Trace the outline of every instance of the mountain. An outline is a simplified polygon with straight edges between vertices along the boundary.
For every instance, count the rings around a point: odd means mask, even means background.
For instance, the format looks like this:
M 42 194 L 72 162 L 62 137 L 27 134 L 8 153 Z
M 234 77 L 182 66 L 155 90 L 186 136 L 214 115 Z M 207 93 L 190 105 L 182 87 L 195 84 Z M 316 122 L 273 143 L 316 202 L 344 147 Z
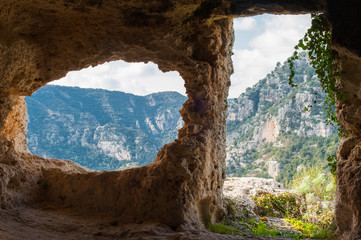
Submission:
M 141 96 L 119 92 L 96 89 L 85 89 L 74 87 L 47 85 L 36 92 L 27 99 L 29 121 L 28 126 L 28 145 L 31 152 L 46 158 L 71 159 L 82 165 L 95 170 L 115 170 L 144 165 L 153 161 L 157 153 L 163 145 L 172 141 L 177 137 L 177 131 L 183 124 L 179 111 L 187 97 L 175 92 L 164 92 Z
M 295 75 L 294 80 L 298 88 L 291 88 L 288 83 L 289 69 L 287 62 L 282 65 L 278 62 L 275 69 L 262 80 L 235 99 L 229 100 L 229 105 L 227 121 L 227 176 L 239 176 L 272 177 L 286 184 L 297 171 L 306 166 L 318 164 L 327 167 L 327 157 L 335 153 L 338 143 L 338 136 L 335 128 L 325 123 L 326 113 L 322 105 L 326 95 L 321 91 L 320 85 L 314 70 L 310 65 L 310 61 L 304 53 L 295 64 Z
M 29 118 L 28 132 L 29 148 L 34 154 L 49 158 L 70 159 L 92 169 L 99 170 L 115 170 L 144 165 L 153 161 L 158 151 L 163 145 L 172 141 L 177 137 L 177 131 L 183 124 L 179 112 L 186 97 L 174 92 L 157 93 L 144 96 L 137 96 L 120 92 L 95 89 L 86 89 L 48 85 L 35 92 L 33 96 L 27 99 Z M 283 183 L 287 183 L 297 171 L 308 165 L 316 165 L 327 166 L 327 157 L 335 153 L 338 143 L 337 131 L 332 127 L 325 124 L 326 114 L 322 104 L 325 98 L 314 70 L 310 65 L 307 57 L 304 53 L 295 64 L 295 82 L 298 88 L 291 88 L 288 83 L 289 70 L 287 63 L 283 64 L 278 63 L 273 71 L 237 98 L 229 100 L 227 123 L 227 175 L 241 177 L 247 176 L 264 177 L 271 177 Z

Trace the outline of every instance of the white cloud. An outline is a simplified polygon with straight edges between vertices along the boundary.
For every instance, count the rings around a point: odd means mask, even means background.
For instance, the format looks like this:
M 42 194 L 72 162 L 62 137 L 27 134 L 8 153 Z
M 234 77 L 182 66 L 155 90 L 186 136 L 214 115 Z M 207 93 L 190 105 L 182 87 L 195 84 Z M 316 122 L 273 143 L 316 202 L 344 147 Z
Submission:
M 249 50 L 244 49 L 240 50 L 234 50 L 233 62 L 234 66 L 235 72 L 231 77 L 231 86 L 229 92 L 229 97 L 239 97 L 240 93 L 244 92 L 247 87 L 251 87 L 255 84 L 267 74 L 269 73 L 269 69 L 275 66 L 272 60 L 267 59 L 261 51 L 257 49 Z
M 256 27 L 256 20 L 253 18 L 247 17 L 249 18 L 240 18 L 234 19 L 234 24 L 233 26 L 235 31 L 239 31 L 250 30 Z
M 274 16 L 271 16 L 269 20 L 265 23 L 265 31 L 261 34 L 250 41 L 250 44 L 253 48 L 258 49 L 267 55 L 273 55 L 284 54 L 292 52 L 294 45 L 296 45 L 299 39 L 300 39 L 304 36 L 305 32 L 310 25 L 310 17 L 306 15 L 300 15 L 296 16 L 288 15 L 278 15 Z
M 129 63 L 122 61 L 116 61 L 110 62 L 95 67 L 91 67 L 78 71 L 70 72 L 62 79 L 53 82 L 50 84 L 54 84 L 68 86 L 76 86 L 84 88 L 99 88 L 111 90 L 116 90 L 131 93 L 138 95 L 145 95 L 156 92 L 165 91 L 176 91 L 185 94 L 184 81 L 177 72 L 170 72 L 164 73 L 159 70 L 156 64 L 152 63 L 145 64 L 143 63 Z
M 265 30 L 260 34 L 251 39 L 249 43 L 251 50 L 241 49 L 234 49 L 233 61 L 235 72 L 231 77 L 232 83 L 229 94 L 229 97 L 238 97 L 248 87 L 252 86 L 273 70 L 277 62 L 283 63 L 287 58 L 291 56 L 294 50 L 294 47 L 303 36 L 310 25 L 310 15 L 300 15 L 296 16 L 288 15 L 275 15 L 267 17 L 259 20 L 265 20 L 264 26 Z

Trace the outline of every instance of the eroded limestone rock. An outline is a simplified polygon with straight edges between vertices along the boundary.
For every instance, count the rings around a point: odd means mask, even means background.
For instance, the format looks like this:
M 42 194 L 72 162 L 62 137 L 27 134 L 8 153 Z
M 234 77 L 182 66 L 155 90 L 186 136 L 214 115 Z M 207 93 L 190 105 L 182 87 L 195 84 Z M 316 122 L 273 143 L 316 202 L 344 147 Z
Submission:
M 340 55 L 340 62 L 342 70 L 342 77 L 340 83 L 340 90 L 346 97 L 337 101 L 336 114 L 342 126 L 351 133 L 341 141 L 338 152 L 336 202 L 335 217 L 338 233 L 345 239 L 361 239 L 361 166 L 360 162 L 361 158 L 360 152 L 361 142 L 361 117 L 360 113 L 361 99 L 360 89 L 361 69 L 361 45 L 355 40 L 361 38 L 361 33 L 360 29 L 361 17 L 358 13 L 361 8 L 361 3 L 357 1 L 352 1 L 342 4 L 336 1 L 329 1 L 328 6 L 328 17 L 333 27 L 333 45 Z
M 226 6 L 222 4 L 204 8 L 202 2 L 156 1 L 135 2 L 111 1 L 61 1 L 53 2 L 5 1 L 0 4 L 1 33 L 0 52 L 4 61 L 0 63 L 3 78 L 0 84 L 4 94 L 0 122 L 1 136 L 4 142 L 2 163 L 9 165 L 9 180 L 5 180 L 2 188 L 3 196 L 8 195 L 7 206 L 13 207 L 26 202 L 39 207 L 61 211 L 70 207 L 72 213 L 84 216 L 118 216 L 125 222 L 151 221 L 164 223 L 173 228 L 183 225 L 189 228 L 204 228 L 202 223 L 221 220 L 223 216 L 222 189 L 225 170 L 224 158 L 226 101 L 230 75 L 233 71 L 231 63 L 231 50 L 233 39 L 232 18 L 224 14 Z M 179 132 L 179 139 L 163 147 L 151 165 L 119 172 L 90 172 L 73 164 L 56 160 L 44 160 L 26 153 L 26 113 L 22 100 L 24 95 L 30 95 L 40 87 L 53 80 L 60 78 L 70 71 L 118 59 L 129 61 L 154 61 L 162 71 L 177 70 L 185 81 L 188 97 L 181 112 L 185 125 Z M 17 192 L 19 201 L 11 200 L 13 187 Z M 219 6 L 221 12 L 214 17 L 212 11 Z M 212 16 L 203 16 L 203 11 L 210 12 Z M 12 179 L 19 180 L 17 184 L 9 184 Z M 28 181 L 26 177 L 32 177 L 34 181 Z
M 227 0 L 217 1 L 163 1 L 69 0 L 51 1 L 5 0 L 0 2 L 0 70 L 2 78 L 0 82 L 0 204 L 3 215 L 10 214 L 13 207 L 28 206 L 40 208 L 43 214 L 51 208 L 59 214 L 70 212 L 86 218 L 91 215 L 116 216 L 124 222 L 138 222 L 149 221 L 162 223 L 174 229 L 201 229 L 204 222 L 221 220 L 223 215 L 222 194 L 223 181 L 225 177 L 225 126 L 229 77 L 232 72 L 231 51 L 233 40 L 232 17 L 270 13 L 279 14 L 316 12 L 325 9 L 325 0 L 254 1 Z M 26 138 L 26 118 L 22 96 L 29 95 L 49 82 L 63 77 L 67 72 L 119 59 L 131 62 L 155 62 L 162 71 L 178 71 L 185 82 L 188 98 L 180 112 L 185 123 L 176 141 L 164 146 L 153 163 L 144 167 L 118 172 L 91 172 L 69 161 L 42 159 L 27 153 Z M 349 238 L 357 238 L 361 231 L 360 177 L 359 151 L 361 119 L 360 115 L 361 97 L 359 81 L 360 77 L 360 1 L 334 1 L 328 0 L 327 7 L 330 21 L 334 27 L 333 44 L 340 53 L 344 74 L 341 84 L 344 92 L 348 94 L 346 99 L 338 102 L 337 113 L 341 122 L 351 133 L 352 140 L 343 142 L 340 148 L 336 213 L 336 222 L 340 233 Z

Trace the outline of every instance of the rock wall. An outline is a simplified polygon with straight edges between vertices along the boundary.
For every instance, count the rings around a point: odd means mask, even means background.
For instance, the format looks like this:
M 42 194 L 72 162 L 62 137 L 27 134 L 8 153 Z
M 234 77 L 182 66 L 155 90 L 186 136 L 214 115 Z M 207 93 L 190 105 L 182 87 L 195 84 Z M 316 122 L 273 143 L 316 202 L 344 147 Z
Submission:
M 116 1 L 101 2 L 88 1 L 34 2 L 22 1 L 17 3 L 7 1 L 1 3 L 1 18 L 6 27 L 5 32 L 17 39 L 5 39 L 1 47 L 2 59 L 7 59 L 2 65 L 4 77 L 0 84 L 5 94 L 11 98 L 19 98 L 24 95 L 29 95 L 48 82 L 64 75 L 70 70 L 75 70 L 107 61 L 122 59 L 128 61 L 154 61 L 162 71 L 178 70 L 185 81 L 188 97 L 181 112 L 185 125 L 180 131 L 178 140 L 163 147 L 151 165 L 121 172 L 106 172 L 100 173 L 81 171 L 72 164 L 54 160 L 44 161 L 38 160 L 34 166 L 26 166 L 37 181 L 31 189 L 37 192 L 37 197 L 29 200 L 35 204 L 54 209 L 61 209 L 72 206 L 74 212 L 84 215 L 94 215 L 94 211 L 102 215 L 114 215 L 121 218 L 123 222 L 153 221 L 165 223 L 172 227 L 187 223 L 200 227 L 202 222 L 221 220 L 223 213 L 221 190 L 225 173 L 224 158 L 226 100 L 232 67 L 230 57 L 233 40 L 232 17 L 221 16 L 215 19 L 202 19 L 194 13 L 200 7 L 200 3 L 160 2 L 156 1 L 120 3 Z M 21 138 L 26 132 L 25 128 L 16 130 L 17 124 L 12 120 L 25 105 L 19 106 L 19 100 L 14 100 L 11 114 L 3 113 L 5 123 L 2 132 L 6 141 L 10 142 L 13 148 L 10 155 L 15 155 L 25 148 L 27 143 L 19 144 Z M 18 138 L 8 130 L 9 123 L 13 123 L 13 131 L 20 134 Z M 17 164 L 25 164 L 25 157 L 19 156 Z M 20 15 L 22 24 L 18 25 Z M 6 106 L 7 112 L 12 108 Z M 19 118 L 26 119 L 24 114 Z M 29 173 L 18 173 L 25 176 Z M 9 161 L 7 156 L 3 162 Z M 10 101 L 3 100 L 8 105 Z
M 349 135 L 342 140 L 340 144 L 338 153 L 336 203 L 335 218 L 338 231 L 344 239 L 361 239 L 361 166 L 360 162 L 361 158 L 360 152 L 361 144 L 361 117 L 360 113 L 361 101 L 360 87 L 361 71 L 361 47 L 359 43 L 356 39 L 360 39 L 361 35 L 360 25 L 361 23 L 361 17 L 358 13 L 361 8 L 361 3 L 358 1 L 350 1 L 346 3 L 341 3 L 337 1 L 328 1 L 328 8 L 329 20 L 333 27 L 333 45 L 340 55 L 340 62 L 342 69 L 342 78 L 340 82 L 340 86 L 341 92 L 345 94 L 347 98 L 338 100 L 336 110 L 337 116 L 343 127 L 349 131 Z
M 221 220 L 223 212 L 221 191 L 225 174 L 225 125 L 229 77 L 232 72 L 231 51 L 233 40 L 232 17 L 269 13 L 306 13 L 325 9 L 325 2 L 320 0 L 286 1 L 277 0 L 271 1 L 210 1 L 131 1 L 73 0 L 49 1 L 5 0 L 0 3 L 0 70 L 2 78 L 0 82 L 0 136 L 1 204 L 2 212 L 7 213 L 12 207 L 27 204 L 34 206 L 61 211 L 69 210 L 86 217 L 97 213 L 103 216 L 117 216 L 125 222 L 136 222 L 149 221 L 165 223 L 173 228 L 183 225 L 183 229 L 202 228 L 202 222 Z M 131 62 L 155 62 L 162 71 L 178 71 L 184 79 L 188 98 L 181 111 L 185 125 L 179 132 L 178 139 L 162 148 L 154 162 L 144 167 L 118 172 L 90 172 L 69 161 L 45 160 L 29 154 L 24 139 L 26 132 L 26 120 L 23 96 L 29 95 L 52 80 L 62 78 L 67 72 L 119 59 Z M 344 76 L 341 83 L 345 92 L 349 93 L 347 99 L 339 102 L 337 111 L 341 121 L 351 132 L 350 138 L 342 143 L 340 150 L 338 197 L 336 216 L 339 232 L 351 237 L 357 236 L 361 230 L 360 185 L 359 149 L 361 120 L 358 109 L 361 103 L 359 90 L 360 64 L 360 17 L 359 13 L 360 3 L 356 0 L 346 2 L 328 0 L 329 18 L 334 28 L 334 45 L 341 54 Z

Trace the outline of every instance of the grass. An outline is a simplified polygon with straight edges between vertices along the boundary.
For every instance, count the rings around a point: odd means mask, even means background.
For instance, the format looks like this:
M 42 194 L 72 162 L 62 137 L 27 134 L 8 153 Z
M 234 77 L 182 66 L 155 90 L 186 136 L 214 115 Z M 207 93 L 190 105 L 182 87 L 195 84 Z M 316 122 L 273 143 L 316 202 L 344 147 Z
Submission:
M 307 238 L 316 239 L 335 239 L 336 237 L 334 230 L 334 225 L 331 225 L 327 228 L 323 228 L 315 224 L 293 218 L 287 219 L 284 220 L 288 222 L 293 225 L 295 230 L 299 231 L 300 233 L 295 232 L 293 233 L 283 233 L 280 231 L 268 226 L 266 223 L 260 220 L 260 221 L 250 218 L 251 219 L 244 220 L 244 219 L 237 223 L 247 227 L 254 235 L 265 237 L 265 236 L 272 237 L 286 237 L 296 239 L 303 239 Z M 237 235 L 241 236 L 245 235 L 236 227 L 231 226 L 223 223 L 215 223 L 217 224 L 208 223 L 207 227 L 211 231 L 215 233 L 231 235 Z
M 225 225 L 226 224 L 221 223 L 211 224 L 213 223 L 208 223 L 208 229 L 213 232 L 216 233 L 222 234 L 235 235 L 243 236 L 243 234 L 237 229 L 233 227 Z
M 271 194 L 262 194 L 258 195 L 253 198 L 257 205 L 256 210 L 260 216 L 274 216 L 283 218 L 293 226 L 295 230 L 301 232 L 301 235 L 292 237 L 300 239 L 301 238 L 324 239 L 331 239 L 335 238 L 335 228 L 332 223 L 333 213 L 332 209 L 323 209 L 319 202 L 309 198 L 300 198 L 293 194 L 284 193 L 284 194 L 275 195 Z M 266 235 L 267 233 L 265 224 L 258 223 L 252 231 L 257 235 L 261 234 Z M 271 232 L 270 235 L 275 236 Z
M 269 228 L 264 222 L 260 221 L 257 222 L 256 220 L 252 219 L 250 219 L 250 223 L 254 225 L 250 229 L 255 235 L 260 236 L 269 236 L 276 237 L 281 235 L 281 232 L 276 230 L 273 228 Z
M 307 238 L 318 239 L 332 239 L 336 238 L 336 236 L 334 230 L 334 225 L 330 224 L 327 228 L 323 228 L 318 225 L 300 220 L 292 218 L 290 219 L 286 219 L 284 220 L 288 222 L 294 226 L 295 230 L 297 230 L 301 232 L 303 237 Z

